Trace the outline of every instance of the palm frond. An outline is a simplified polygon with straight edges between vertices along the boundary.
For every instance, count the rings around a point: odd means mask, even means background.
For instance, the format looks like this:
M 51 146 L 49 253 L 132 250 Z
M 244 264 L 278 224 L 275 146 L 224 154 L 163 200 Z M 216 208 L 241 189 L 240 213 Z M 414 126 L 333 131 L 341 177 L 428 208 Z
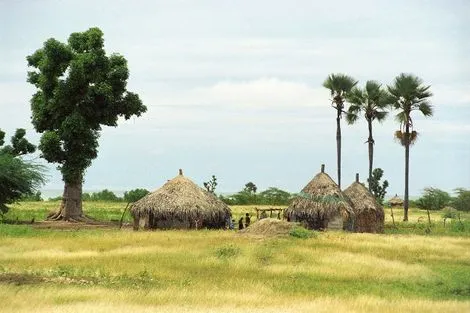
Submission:
M 384 121 L 388 114 L 388 112 L 386 111 L 375 111 L 375 119 L 380 122 Z
M 433 109 L 431 105 L 426 101 L 420 103 L 418 109 L 424 116 L 432 116 L 433 114 Z
M 346 119 L 347 123 L 351 125 L 352 124 L 353 124 L 358 120 L 359 116 L 359 115 L 352 113 L 349 112 L 349 110 L 346 114 Z
M 408 118 L 405 112 L 401 111 L 395 115 L 395 117 L 396 121 L 400 123 L 400 124 L 404 124 L 408 119 Z
M 326 80 L 324 81 L 323 86 L 331 91 L 332 94 L 343 95 L 351 91 L 351 90 L 357 83 L 357 81 L 351 77 L 347 75 L 343 74 L 330 74 Z

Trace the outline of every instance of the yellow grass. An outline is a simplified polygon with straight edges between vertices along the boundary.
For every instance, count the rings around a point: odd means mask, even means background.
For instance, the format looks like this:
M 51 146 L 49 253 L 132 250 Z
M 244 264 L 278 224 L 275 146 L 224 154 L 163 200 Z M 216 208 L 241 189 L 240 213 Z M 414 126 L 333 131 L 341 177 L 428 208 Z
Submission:
M 51 231 L 38 230 L 38 236 L 18 238 L 8 236 L 0 241 L 0 272 L 37 276 L 44 280 L 39 283 L 13 284 L 0 283 L 0 300 L 3 312 L 245 312 L 470 312 L 470 299 L 434 299 L 432 295 L 401 292 L 399 288 L 415 281 L 431 286 L 442 279 L 434 266 L 441 264 L 457 264 L 470 267 L 470 238 L 458 237 L 433 237 L 394 235 L 350 234 L 339 232 L 328 232 L 307 240 L 288 238 L 262 239 L 239 235 L 230 231 L 168 231 L 140 232 L 109 230 L 83 231 Z M 113 285 L 113 279 L 121 276 L 138 277 L 144 273 L 152 282 L 149 287 L 117 282 Z M 234 249 L 239 252 L 229 257 L 221 257 L 217 252 L 222 248 Z M 381 284 L 391 291 L 380 293 Z M 106 285 L 100 285 L 100 279 L 112 282 Z M 356 283 L 359 289 L 364 288 L 364 292 L 356 292 Z M 373 291 L 368 292 L 368 283 Z

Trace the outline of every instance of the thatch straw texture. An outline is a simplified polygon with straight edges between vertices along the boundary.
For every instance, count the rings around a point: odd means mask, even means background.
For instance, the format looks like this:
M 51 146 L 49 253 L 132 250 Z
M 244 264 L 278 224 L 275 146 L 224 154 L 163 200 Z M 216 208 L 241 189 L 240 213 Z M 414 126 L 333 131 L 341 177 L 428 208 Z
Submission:
M 322 172 L 316 175 L 302 190 L 293 200 L 291 204 L 285 211 L 285 215 L 290 221 L 301 222 L 305 223 L 307 228 L 320 230 L 328 228 L 328 224 L 334 220 L 342 220 L 342 228 L 352 230 L 354 223 L 354 213 L 351 205 L 349 199 L 343 195 L 337 184 L 333 181 L 329 175 L 323 172 L 324 167 L 322 165 Z
M 355 214 L 355 231 L 360 232 L 379 233 L 383 232 L 384 222 L 384 214 L 383 207 L 379 204 L 377 202 L 375 198 L 364 185 L 356 181 L 347 188 L 343 193 L 351 200 Z
M 288 235 L 292 229 L 296 226 L 294 223 L 290 223 L 286 221 L 272 218 L 264 218 L 252 224 L 248 227 L 244 229 L 239 231 L 240 234 L 245 234 L 257 236 L 262 236 L 267 237 Z
M 391 206 L 403 206 L 404 202 L 403 200 L 396 195 L 395 196 L 391 198 L 388 202 Z
M 164 229 L 173 228 L 224 228 L 231 215 L 231 209 L 213 194 L 201 188 L 189 179 L 183 176 L 181 171 L 180 174 L 166 183 L 159 189 L 149 194 L 133 204 L 130 211 L 134 219 L 135 228 L 137 223 L 146 228 L 160 228 Z

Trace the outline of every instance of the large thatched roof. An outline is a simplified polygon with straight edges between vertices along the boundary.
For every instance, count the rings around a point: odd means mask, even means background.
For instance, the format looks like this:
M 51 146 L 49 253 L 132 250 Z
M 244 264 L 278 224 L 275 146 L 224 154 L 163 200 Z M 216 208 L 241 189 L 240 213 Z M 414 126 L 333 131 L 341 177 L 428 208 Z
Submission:
M 180 169 L 180 174 L 166 183 L 160 188 L 134 203 L 131 208 L 131 213 L 134 218 L 148 217 L 150 212 L 155 220 L 162 219 L 168 220 L 172 219 L 202 221 L 209 224 L 219 224 L 227 219 L 231 214 L 230 208 L 213 194 L 203 189 L 184 176 Z
M 403 205 L 404 201 L 396 195 L 395 196 L 391 198 L 388 202 L 390 205 L 396 205 L 398 206 Z
M 359 182 L 359 178 L 360 177 L 356 176 L 356 181 L 350 185 L 347 189 L 344 190 L 344 194 L 350 199 L 353 204 L 353 208 L 356 214 L 372 210 L 374 211 L 383 210 L 383 208 L 377 202 L 375 198 L 364 185 Z
M 383 207 L 377 202 L 375 198 L 364 185 L 359 182 L 359 175 L 356 173 L 356 181 L 349 186 L 344 192 L 351 202 L 355 213 L 355 230 L 359 232 L 383 232 L 384 218 L 384 214 Z
M 293 200 L 291 204 L 286 210 L 285 215 L 289 217 L 295 217 L 296 220 L 305 220 L 315 218 L 328 219 L 336 215 L 341 214 L 345 220 L 355 215 L 349 200 L 344 195 L 337 185 L 328 174 L 324 173 L 324 165 L 322 165 L 322 169 L 302 190 Z

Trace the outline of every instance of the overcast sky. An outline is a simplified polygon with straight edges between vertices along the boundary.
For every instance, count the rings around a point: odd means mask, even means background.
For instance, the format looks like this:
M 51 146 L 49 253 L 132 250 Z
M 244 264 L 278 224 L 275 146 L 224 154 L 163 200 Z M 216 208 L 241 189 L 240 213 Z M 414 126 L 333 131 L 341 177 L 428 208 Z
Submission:
M 149 111 L 141 117 L 121 122 L 117 128 L 105 128 L 101 133 L 99 155 L 86 172 L 84 188 L 126 190 L 141 187 L 153 190 L 177 174 L 179 167 L 200 186 L 213 174 L 218 177 L 218 192 L 236 192 L 251 180 L 261 190 L 273 186 L 297 193 L 326 163 L 326 170 L 336 181 L 335 111 L 330 107 L 329 92 L 321 86 L 329 73 L 347 73 L 360 81 L 361 86 L 370 78 L 389 85 L 400 72 L 413 73 L 432 86 L 434 117 L 426 119 L 414 113 L 415 128 L 420 134 L 417 144 L 411 148 L 410 195 L 419 195 L 424 187 L 433 186 L 449 191 L 457 187 L 470 187 L 470 1 L 299 1 L 251 0 L 175 1 L 0 1 L 0 126 L 10 137 L 16 127 L 27 128 L 30 140 L 37 144 L 39 139 L 30 122 L 30 99 L 35 89 L 26 82 L 27 65 L 25 57 L 41 47 L 44 41 L 52 37 L 65 42 L 71 33 L 98 26 L 104 33 L 107 53 L 117 52 L 127 57 L 130 74 L 128 89 L 139 94 Z M 404 150 L 392 137 L 399 126 L 391 116 L 385 123 L 375 125 L 375 167 L 382 167 L 390 184 L 388 193 L 402 195 L 404 188 Z M 353 181 L 357 171 L 365 181 L 367 174 L 367 125 L 360 119 L 356 126 L 348 126 L 343 120 L 343 182 L 344 188 Z M 45 189 L 61 189 L 63 183 L 55 165 L 49 165 L 49 180 Z

